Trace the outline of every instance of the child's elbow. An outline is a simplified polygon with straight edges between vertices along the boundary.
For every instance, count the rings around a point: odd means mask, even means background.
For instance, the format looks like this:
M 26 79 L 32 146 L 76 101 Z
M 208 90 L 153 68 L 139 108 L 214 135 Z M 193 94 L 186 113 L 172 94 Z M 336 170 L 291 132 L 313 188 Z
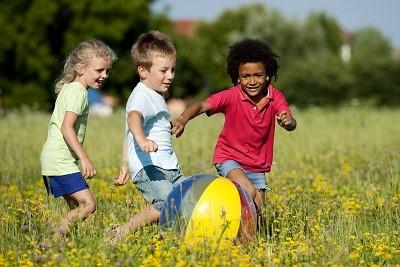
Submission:
M 64 124 L 61 125 L 61 129 L 60 129 L 62 134 L 65 135 L 68 131 L 68 127 Z
M 208 101 L 209 100 L 205 100 L 201 102 L 200 105 L 200 113 L 206 113 L 210 111 L 211 107 Z
M 63 134 L 64 135 L 70 131 L 71 130 L 73 130 L 73 126 L 71 126 L 67 124 L 63 123 L 61 126 L 61 131 Z

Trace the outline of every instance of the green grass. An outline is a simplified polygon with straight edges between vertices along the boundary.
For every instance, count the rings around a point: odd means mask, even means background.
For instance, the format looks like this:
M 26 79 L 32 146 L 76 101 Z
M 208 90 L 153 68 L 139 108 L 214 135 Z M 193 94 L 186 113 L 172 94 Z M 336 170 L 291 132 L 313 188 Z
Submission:
M 46 138 L 49 115 L 38 113 L 14 113 L 0 119 L 0 152 L 1 156 L 0 173 L 2 200 L 0 204 L 0 266 L 221 266 L 289 266 L 372 266 L 377 265 L 400 266 L 400 126 L 400 109 L 343 108 L 328 110 L 321 109 L 295 110 L 295 116 L 299 124 L 297 130 L 289 133 L 278 128 L 276 132 L 274 162 L 267 180 L 273 190 L 267 195 L 265 219 L 254 240 L 246 246 L 236 245 L 223 240 L 216 249 L 201 243 L 197 248 L 190 247 L 173 235 L 160 236 L 159 227 L 155 225 L 143 228 L 116 246 L 111 246 L 104 241 L 109 226 L 125 221 L 146 204 L 131 183 L 122 188 L 113 187 L 111 180 L 118 172 L 123 129 L 123 112 L 118 112 L 108 118 L 90 117 L 85 147 L 99 174 L 89 183 L 98 203 L 98 211 L 86 221 L 77 223 L 64 240 L 55 242 L 51 238 L 51 231 L 61 216 L 67 212 L 67 206 L 62 199 L 56 199 L 46 196 L 40 173 L 39 157 L 41 148 Z M 211 117 L 201 116 L 189 123 L 182 137 L 173 141 L 184 174 L 188 176 L 198 173 L 217 174 L 211 164 L 213 149 L 224 119 L 219 116 Z

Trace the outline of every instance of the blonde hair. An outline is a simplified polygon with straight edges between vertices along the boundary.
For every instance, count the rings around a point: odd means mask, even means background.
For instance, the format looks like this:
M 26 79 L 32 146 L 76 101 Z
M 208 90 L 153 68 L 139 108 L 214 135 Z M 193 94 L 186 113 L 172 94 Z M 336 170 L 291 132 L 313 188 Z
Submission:
M 55 92 L 58 93 L 60 92 L 64 84 L 74 81 L 78 74 L 76 67 L 77 67 L 77 64 L 81 64 L 85 67 L 93 57 L 100 57 L 109 61 L 109 62 L 113 62 L 117 60 L 117 56 L 110 47 L 103 42 L 99 40 L 88 40 L 80 43 L 77 47 L 73 49 L 67 57 L 64 65 L 63 72 L 57 80 L 55 86 Z
M 159 31 L 154 30 L 146 33 L 141 34 L 137 40 L 133 45 L 131 50 L 131 54 L 134 66 L 136 70 L 140 66 L 150 69 L 152 65 L 152 60 L 155 55 L 175 57 L 176 55 L 176 50 L 172 42 L 169 37 L 165 34 Z

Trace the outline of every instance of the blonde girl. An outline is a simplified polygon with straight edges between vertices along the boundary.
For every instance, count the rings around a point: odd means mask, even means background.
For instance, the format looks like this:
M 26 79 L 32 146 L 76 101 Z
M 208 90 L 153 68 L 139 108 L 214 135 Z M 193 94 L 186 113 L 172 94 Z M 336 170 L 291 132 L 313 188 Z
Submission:
M 97 40 L 89 40 L 81 43 L 68 55 L 63 71 L 55 86 L 55 91 L 58 95 L 48 127 L 48 136 L 41 153 L 41 170 L 47 193 L 56 197 L 62 196 L 66 201 L 70 210 L 60 221 L 55 234 L 61 236 L 67 233 L 71 224 L 80 219 L 85 219 L 96 210 L 96 203 L 85 179 L 92 179 L 96 174 L 96 170 L 82 146 L 86 130 L 88 114 L 88 99 L 87 88 L 93 88 L 98 89 L 102 87 L 108 77 L 112 64 L 117 58 L 115 54 L 104 42 Z M 81 170 L 77 167 L 80 160 Z

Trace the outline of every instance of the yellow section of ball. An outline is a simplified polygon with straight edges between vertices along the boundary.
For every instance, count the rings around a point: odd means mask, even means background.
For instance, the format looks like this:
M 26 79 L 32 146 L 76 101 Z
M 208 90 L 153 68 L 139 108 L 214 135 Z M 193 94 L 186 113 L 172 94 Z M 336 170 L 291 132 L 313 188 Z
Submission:
M 194 208 L 186 229 L 185 238 L 185 242 L 190 243 L 201 241 L 216 241 L 220 239 L 235 239 L 237 235 L 240 226 L 241 208 L 240 196 L 234 184 L 229 179 L 221 177 L 218 177 L 209 185 L 200 197 Z

